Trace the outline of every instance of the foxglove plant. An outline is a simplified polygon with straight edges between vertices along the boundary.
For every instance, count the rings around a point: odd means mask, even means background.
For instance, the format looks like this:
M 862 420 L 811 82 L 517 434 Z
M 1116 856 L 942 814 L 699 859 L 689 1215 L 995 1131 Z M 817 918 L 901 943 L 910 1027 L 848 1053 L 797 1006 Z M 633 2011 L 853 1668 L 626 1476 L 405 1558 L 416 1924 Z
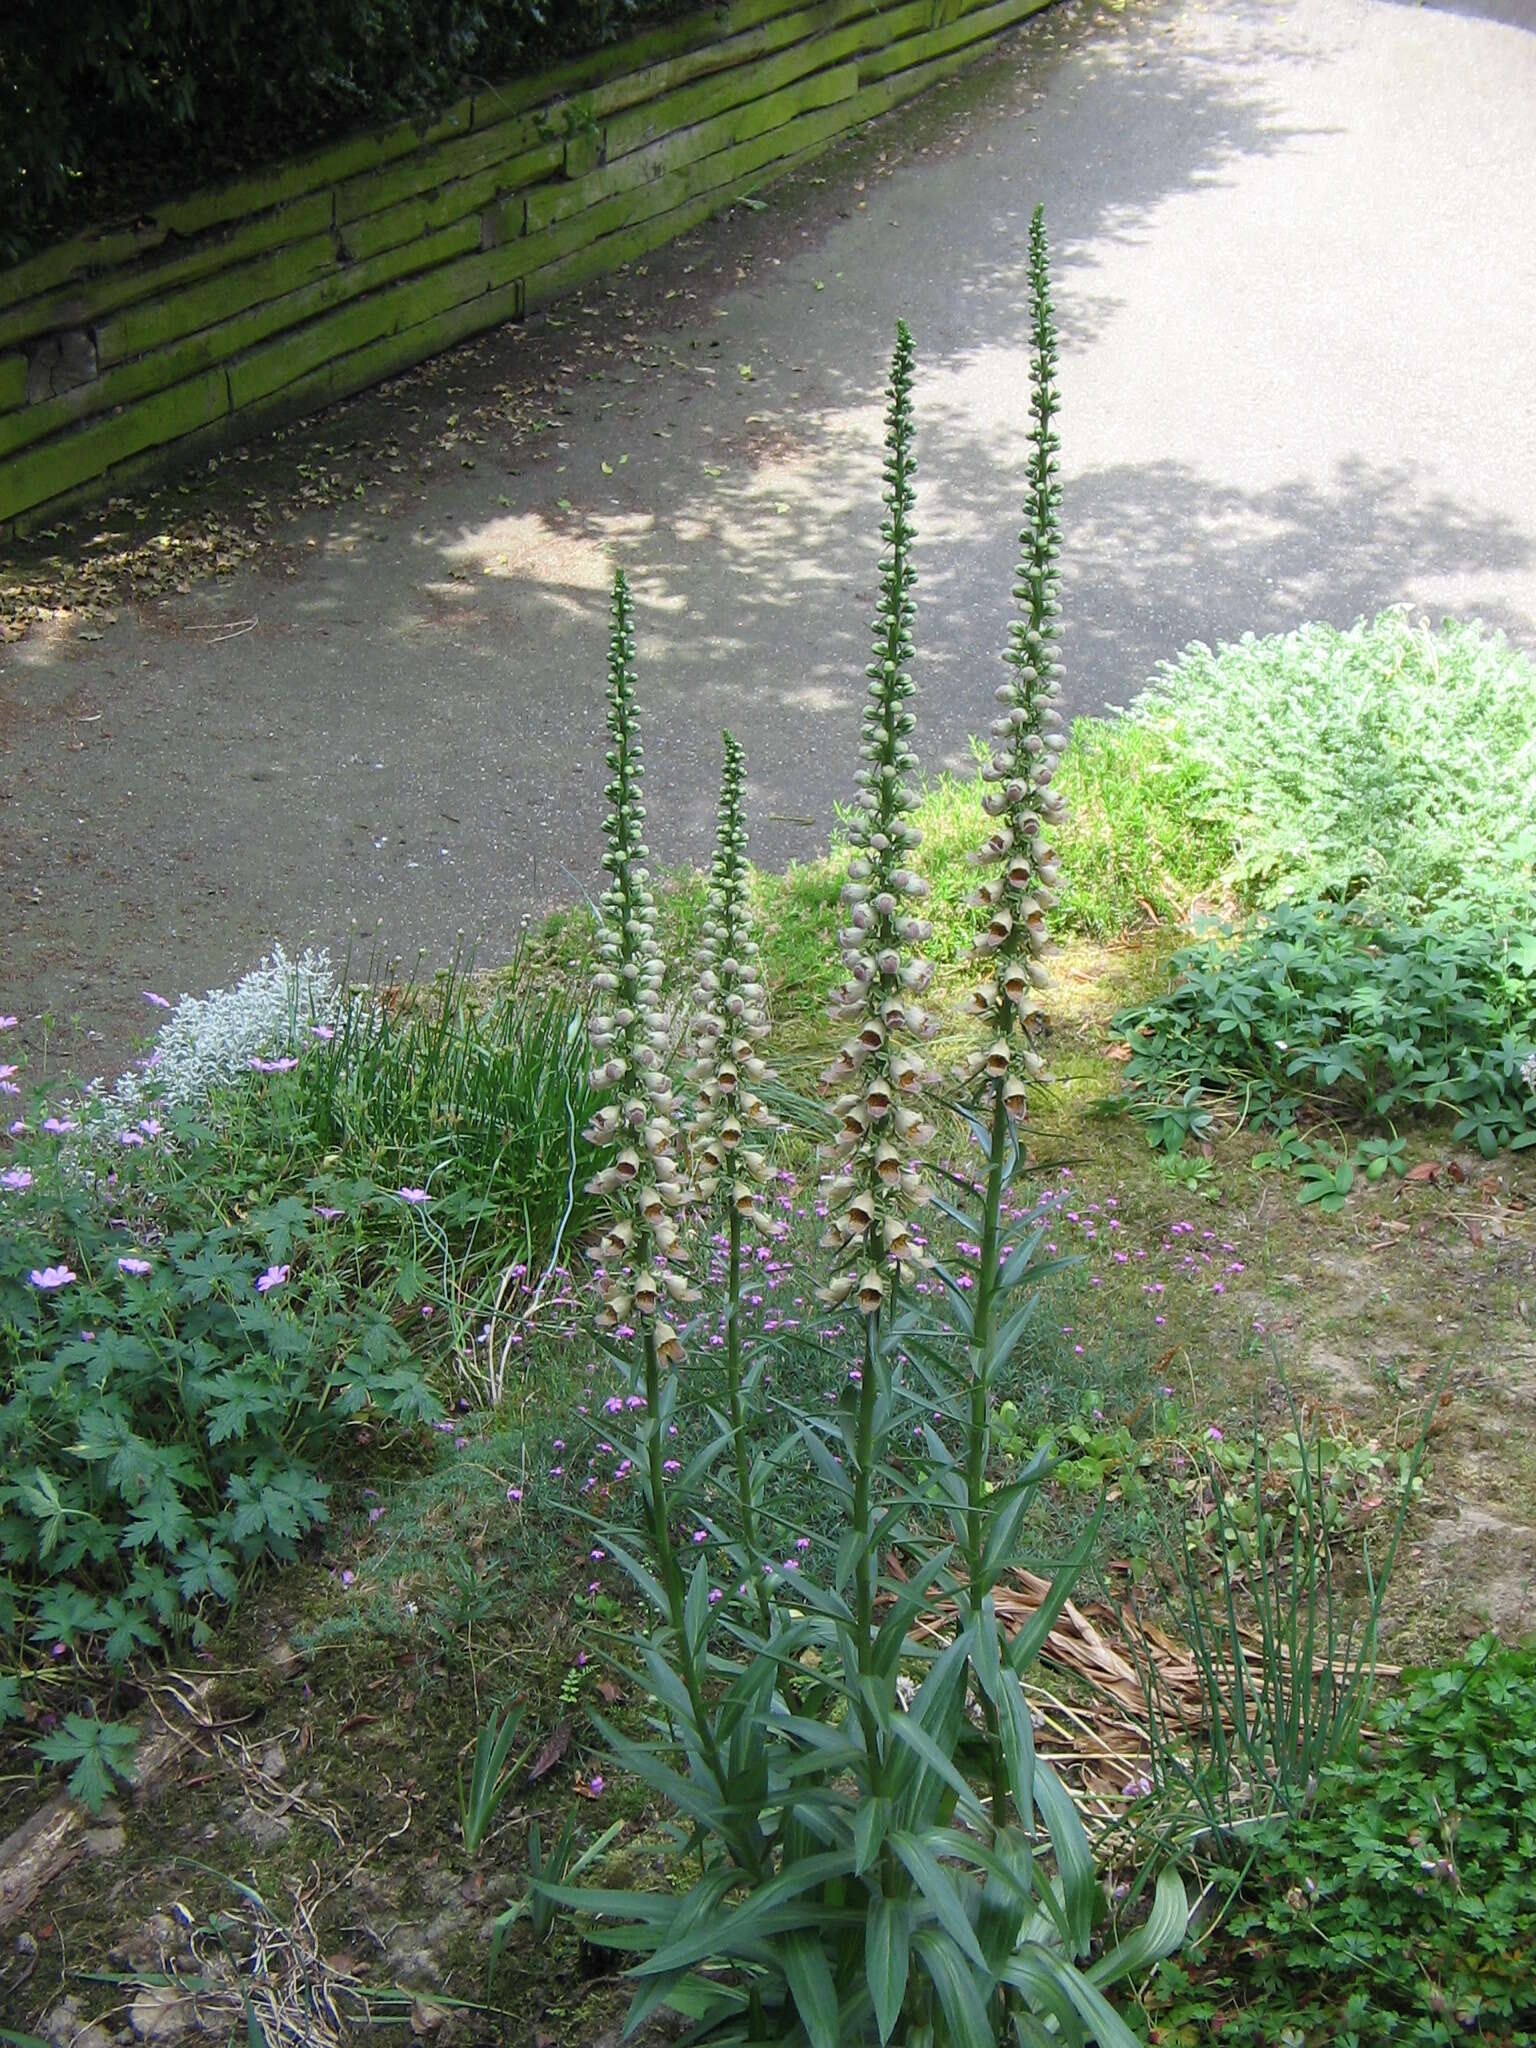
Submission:
M 1030 228 L 1032 451 L 1014 594 L 1018 607 L 1005 656 L 1009 676 L 995 693 L 1001 709 L 992 726 L 982 806 L 995 825 L 984 845 L 970 856 L 973 866 L 993 871 L 970 900 L 989 916 L 973 945 L 991 974 L 970 996 L 969 1011 L 982 1020 L 982 1042 L 961 1065 L 960 1081 L 972 1091 L 968 1120 L 988 1160 L 981 1216 L 962 1216 L 962 1225 L 980 1241 L 974 1289 L 952 1295 L 966 1339 L 965 1462 L 954 1491 L 956 1535 L 966 1564 L 953 1589 L 961 1624 L 974 1621 L 984 1639 L 996 1632 L 990 1594 L 1012 1546 L 997 1537 L 1015 1531 L 1038 1475 L 1026 1474 L 1011 1497 L 1000 1502 L 987 1483 L 994 1387 L 1023 1338 L 1035 1295 L 999 1327 L 998 1310 L 1005 1297 L 1037 1281 L 1040 1232 L 1033 1233 L 1003 1262 L 999 1252 L 1003 1197 L 1020 1160 L 1015 1128 L 1026 1117 L 1028 1085 L 1046 1072 L 1036 1041 L 1043 1014 L 1038 992 L 1046 986 L 1047 912 L 1054 906 L 1059 870 L 1050 836 L 1064 808 L 1053 786 L 1054 765 L 1066 741 L 1058 709 L 1059 556 L 1056 342 L 1043 211 L 1037 207 Z M 1005 1823 L 1011 1773 L 997 1701 L 983 1684 L 993 1825 Z M 1029 1819 L 1015 1796 L 1015 1818 Z
M 893 1278 L 909 1277 L 921 1254 L 911 1228 L 912 1213 L 928 1196 L 920 1169 L 921 1148 L 932 1133 L 920 1106 L 921 1091 L 938 1080 L 921 1048 L 935 1028 L 917 998 L 932 979 L 932 966 L 915 951 L 932 933 L 918 907 L 929 888 L 911 864 L 922 835 L 910 818 L 917 805 L 912 708 L 913 599 L 913 349 L 909 329 L 899 322 L 886 420 L 884 555 L 864 708 L 854 816 L 848 835 L 855 850 L 841 899 L 848 920 L 838 935 L 848 979 L 834 1001 L 833 1018 L 854 1027 L 823 1078 L 846 1089 L 833 1106 L 840 1125 L 825 1247 L 834 1253 L 834 1276 L 822 1296 L 834 1307 L 853 1297 L 866 1318 L 877 1316 L 890 1298 Z
M 803 1414 L 769 1455 L 807 1460 L 844 1525 L 824 1578 L 812 1538 L 798 1538 L 793 1597 L 712 1603 L 702 1558 L 686 1587 L 668 1536 L 660 1472 L 652 1462 L 647 1498 L 651 1564 L 607 1544 L 669 1630 L 644 1646 L 635 1688 L 650 1697 L 653 1740 L 638 1742 L 597 1720 L 615 1758 L 686 1818 L 687 1882 L 650 1891 L 605 1892 L 534 1878 L 535 1893 L 584 1913 L 591 1940 L 634 1954 L 630 2033 L 664 2004 L 693 2020 L 692 2040 L 945 2048 L 1133 2046 L 1102 1988 L 1174 1947 L 1186 1924 L 1182 1885 L 1165 1872 L 1145 1925 L 1087 1968 L 1098 1889 L 1082 1825 L 1063 1786 L 1035 1755 L 1020 1680 L 1071 1588 L 1067 1574 L 1030 1628 L 1006 1643 L 990 1599 L 1040 1477 L 1038 1468 L 987 1499 L 970 1481 L 979 1439 L 984 1470 L 990 1366 L 982 1370 L 982 1401 L 954 1400 L 956 1332 L 899 1292 L 929 1254 L 911 1226 L 925 1194 L 921 1092 L 933 1081 L 923 1049 L 932 1028 L 917 999 L 928 981 L 912 822 L 912 341 L 899 327 L 887 418 L 885 541 L 843 945 L 848 975 L 837 1014 L 852 1029 L 830 1072 L 841 1092 L 825 1298 L 857 1314 L 864 1349 L 835 1421 Z M 716 1196 L 740 1183 L 723 1130 L 739 1112 L 743 1071 L 716 1005 L 736 1022 L 751 1013 L 761 979 L 735 918 L 740 880 L 739 764 L 730 753 L 696 1024 L 701 1094 L 694 1154 Z M 609 997 L 659 982 L 630 866 L 640 858 L 626 642 L 616 623 L 613 712 Z M 634 1003 L 598 1020 L 606 1087 L 625 1084 Z M 661 1384 L 643 1320 L 648 1410 L 646 1458 L 654 1461 L 677 1375 Z M 986 1704 L 993 1779 L 990 1803 L 970 1774 L 972 1681 Z M 604 1256 L 665 1263 L 631 1209 L 610 1230 Z M 976 1379 L 975 1329 L 958 1282 L 943 1273 L 957 1304 L 959 1344 Z M 956 1527 L 955 1543 L 936 1542 L 926 1515 L 935 1483 Z M 944 1644 L 913 1626 L 946 1599 L 958 1620 Z M 733 1426 L 679 1474 L 680 1492 L 740 1435 Z M 644 1172 L 637 1151 L 629 1179 L 604 1168 L 600 1191 L 622 1204 Z M 634 1314 L 635 1289 L 617 1276 L 605 1283 L 613 1314 Z M 915 1493 L 909 1453 L 917 1418 L 928 1471 Z M 987 1360 L 1008 1355 L 1019 1313 L 984 1345 Z M 605 1145 L 627 1142 L 623 1105 L 595 1133 Z M 908 1348 L 928 1381 L 920 1402 L 902 1382 Z M 885 1547 L 904 1551 L 905 1574 L 879 1581 Z M 1035 1243 L 1011 1256 L 1004 1282 L 1020 1285 Z M 963 1435 L 958 1455 L 942 1431 L 946 1419 Z M 994 1255 L 1001 1176 L 991 1194 Z
M 656 935 L 657 912 L 645 861 L 642 751 L 634 693 L 634 638 L 631 596 L 622 569 L 615 575 L 610 646 L 606 801 L 604 868 L 610 879 L 601 901 L 603 919 L 594 984 L 598 1002 L 588 1028 L 595 1059 L 590 1084 L 608 1096 L 584 1135 L 608 1156 L 586 1191 L 608 1200 L 611 1217 L 597 1253 L 604 1262 L 599 1327 L 611 1333 L 634 1318 L 647 1354 L 663 1367 L 680 1362 L 682 1346 L 661 1309 L 696 1297 L 685 1274 L 670 1262 L 681 1241 L 678 1217 L 688 1197 L 676 1151 L 675 1096 L 665 1063 L 671 1035 L 660 1002 L 664 965 Z
M 773 1077 L 760 1049 L 769 1032 L 759 951 L 752 924 L 744 810 L 745 755 L 740 743 L 726 732 L 717 837 L 699 949 L 691 1035 L 696 1055 L 691 1075 L 697 1106 L 688 1133 L 694 1188 L 723 1217 L 727 1244 L 725 1357 L 728 1408 L 744 1568 L 752 1584 L 763 1629 L 770 1623 L 745 1404 L 755 1389 L 757 1370 L 744 1377 L 742 1334 L 742 1238 L 746 1223 L 762 1225 L 761 1192 L 770 1172 L 767 1157 L 752 1140 L 769 1136 L 776 1122 L 757 1090 Z
M 982 1082 L 984 1095 L 1015 1122 L 1025 1117 L 1028 1082 L 1044 1075 L 1044 1061 L 1033 1043 L 1042 1011 L 1037 992 L 1048 984 L 1046 914 L 1055 905 L 1059 868 L 1051 837 L 1064 809 L 1053 784 L 1055 762 L 1067 742 L 1059 709 L 1059 487 L 1055 333 L 1042 209 L 1032 219 L 1030 266 L 1032 313 L 1031 411 L 1033 422 L 1028 496 L 1014 594 L 1019 606 L 1005 658 L 1010 674 L 995 694 L 1001 709 L 992 725 L 990 755 L 983 769 L 983 809 L 995 824 L 985 844 L 970 856 L 973 865 L 994 870 L 970 900 L 989 917 L 974 943 L 991 976 L 971 996 L 970 1011 L 985 1021 L 987 1042 L 966 1061 L 963 1079 Z
M 678 1255 L 682 1247 L 679 1215 L 689 1198 L 683 1170 L 676 1156 L 675 1095 L 665 1059 L 672 1040 L 660 999 L 665 967 L 656 935 L 657 912 L 645 860 L 642 750 L 635 696 L 633 611 L 624 571 L 616 572 L 612 602 L 608 686 L 608 732 L 604 870 L 607 874 L 589 1036 L 595 1058 L 590 1085 L 608 1096 L 584 1133 L 606 1161 L 586 1188 L 609 1205 L 606 1226 L 596 1248 L 600 1266 L 598 1329 L 614 1339 L 616 1359 L 627 1368 L 630 1357 L 616 1347 L 631 1337 L 638 1347 L 643 1388 L 643 1418 L 635 1462 L 645 1506 L 646 1532 L 655 1559 L 655 1600 L 668 1623 L 688 1721 L 699 1749 L 693 1760 L 719 1782 L 724 1776 L 703 1694 L 702 1641 L 693 1620 L 694 1605 L 670 1535 L 665 1446 L 677 1404 L 676 1368 L 684 1359 L 682 1341 L 662 1311 L 698 1298 Z

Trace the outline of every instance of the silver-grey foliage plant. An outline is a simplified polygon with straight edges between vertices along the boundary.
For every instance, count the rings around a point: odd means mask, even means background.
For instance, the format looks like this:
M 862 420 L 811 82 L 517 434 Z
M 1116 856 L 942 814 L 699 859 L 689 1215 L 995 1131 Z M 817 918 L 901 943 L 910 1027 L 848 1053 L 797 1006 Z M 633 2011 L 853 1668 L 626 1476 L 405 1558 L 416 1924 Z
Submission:
M 279 945 L 231 988 L 211 991 L 204 997 L 182 996 L 161 1025 L 147 1059 L 121 1079 L 109 1098 L 112 1107 L 126 1114 L 152 1102 L 172 1109 L 204 1103 L 216 1089 L 249 1079 L 253 1060 L 287 1058 L 318 1029 L 335 1028 L 342 998 L 326 951 L 305 950 L 295 960 Z

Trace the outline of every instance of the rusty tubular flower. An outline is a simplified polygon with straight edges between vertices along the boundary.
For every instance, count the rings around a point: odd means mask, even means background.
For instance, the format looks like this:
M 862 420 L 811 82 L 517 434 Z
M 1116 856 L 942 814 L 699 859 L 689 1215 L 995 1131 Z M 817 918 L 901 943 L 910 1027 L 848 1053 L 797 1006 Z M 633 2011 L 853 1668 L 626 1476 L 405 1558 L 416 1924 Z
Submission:
M 917 802 L 909 662 L 913 652 L 913 346 L 907 325 L 898 322 L 887 413 L 882 567 L 863 719 L 848 882 L 841 895 L 846 922 L 838 936 L 848 978 L 834 1002 L 832 1015 L 851 1030 L 823 1079 L 841 1091 L 833 1108 L 841 1126 L 832 1147 L 836 1163 L 823 1246 L 833 1253 L 833 1278 L 820 1297 L 834 1306 L 855 1297 L 861 1313 L 875 1315 L 889 1298 L 893 1272 L 908 1278 L 921 1257 L 910 1232 L 911 1211 L 928 1198 L 918 1165 L 930 1131 L 917 1104 L 923 1090 L 937 1081 L 922 1047 L 936 1029 L 918 999 L 933 971 L 917 950 L 932 933 L 920 910 L 928 885 L 910 866 L 922 834 L 909 820 Z
M 990 871 L 969 900 L 988 917 L 973 946 L 989 970 L 989 978 L 973 992 L 968 1008 L 983 1021 L 982 1042 L 961 1067 L 961 1080 L 1001 1088 L 1006 1113 L 1016 1121 L 1026 1115 L 1028 1083 L 1046 1072 L 1036 1041 L 1042 1015 L 1039 991 L 1047 985 L 1048 914 L 1055 904 L 1060 871 L 1053 838 L 1065 808 L 1052 783 L 1057 760 L 1066 743 L 1059 700 L 1059 480 L 1056 371 L 1057 349 L 1042 210 L 1036 207 L 1030 237 L 1032 444 L 1019 562 L 1013 592 L 1018 608 L 1005 657 L 1010 675 L 996 693 L 1000 712 L 992 724 L 990 757 L 983 771 L 985 812 L 994 823 L 985 844 L 970 855 L 973 866 Z
M 665 968 L 656 935 L 657 914 L 645 861 L 642 752 L 635 696 L 633 613 L 623 570 L 615 575 L 609 655 L 606 847 L 603 864 L 609 880 L 601 900 L 602 921 L 589 1038 L 594 1058 L 590 1082 L 607 1096 L 585 1134 L 606 1156 L 587 1188 L 607 1201 L 608 1222 L 595 1250 L 605 1270 L 598 1326 L 610 1330 L 630 1321 L 655 1342 L 662 1363 L 674 1363 L 680 1348 L 662 1310 L 697 1296 L 671 1261 L 681 1239 L 678 1217 L 688 1198 L 685 1174 L 676 1157 L 675 1097 L 666 1062 L 671 1038 L 659 997 Z
M 715 854 L 711 865 L 690 1028 L 695 1057 L 690 1074 L 697 1106 L 688 1130 L 693 1185 L 700 1200 L 712 1200 L 744 1220 L 761 1223 L 760 1192 L 770 1170 L 759 1144 L 774 1132 L 775 1121 L 756 1090 L 773 1076 L 759 1049 L 769 1032 L 760 954 L 752 926 L 744 812 L 745 755 L 741 745 L 727 732 Z

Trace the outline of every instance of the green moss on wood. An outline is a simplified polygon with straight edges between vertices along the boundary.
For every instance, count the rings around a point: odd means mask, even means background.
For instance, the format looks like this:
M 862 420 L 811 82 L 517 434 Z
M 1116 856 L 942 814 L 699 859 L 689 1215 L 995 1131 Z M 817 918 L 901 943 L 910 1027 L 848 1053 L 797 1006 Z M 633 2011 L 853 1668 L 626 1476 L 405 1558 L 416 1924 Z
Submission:
M 0 355 L 0 414 L 25 404 L 28 379 L 28 363 L 24 354 Z
M 356 259 L 367 258 L 421 233 L 427 233 L 472 217 L 478 220 L 507 195 L 539 180 L 559 167 L 562 146 L 554 142 L 470 177 L 452 182 L 425 195 L 353 221 L 339 232 L 345 253 Z
M 816 125 L 829 138 L 857 118 L 849 105 L 858 89 L 857 67 L 844 65 L 798 82 L 794 87 L 670 139 L 672 150 L 659 146 L 606 168 L 573 189 L 547 188 L 528 195 L 526 261 L 536 268 L 615 230 L 681 204 L 700 192 L 715 189 L 765 167 L 798 145 L 786 131 L 805 116 L 836 109 Z M 671 169 L 666 164 L 685 150 L 694 151 Z M 609 196 L 597 197 L 611 182 L 618 188 Z
M 305 239 L 254 261 L 228 269 L 191 288 L 133 306 L 96 324 L 97 358 L 102 369 L 165 347 L 185 335 L 203 329 L 263 302 L 281 297 L 338 266 L 335 236 L 328 232 Z
M 884 40 L 887 28 L 879 11 L 827 33 L 813 36 L 756 64 L 705 79 L 609 119 L 606 125 L 607 153 L 610 162 L 653 141 L 660 133 L 702 122 L 744 102 L 767 96 L 817 70 L 837 65 Z
M 883 0 L 819 0 L 809 7 L 804 0 L 787 0 L 787 5 L 775 7 L 769 19 L 738 21 L 748 10 L 732 9 L 731 31 L 704 46 L 643 69 L 630 70 L 596 88 L 590 96 L 594 117 L 601 120 L 636 104 L 657 99 L 701 77 L 750 63 L 848 19 L 878 11 Z M 926 16 L 933 0 L 920 0 Z
M 101 421 L 95 421 L 31 450 L 0 466 L 0 520 L 6 520 L 56 498 L 98 476 L 114 464 L 147 449 L 159 447 L 229 411 L 229 396 L 223 370 L 214 370 Z
M 530 178 L 557 171 L 562 160 L 564 134 L 554 132 L 547 117 L 522 116 L 473 133 L 454 142 L 422 150 L 403 162 L 341 182 L 335 189 L 335 219 L 342 226 L 404 200 L 495 167 L 525 163 Z
M 154 217 L 175 233 L 188 235 L 259 209 L 333 185 L 470 130 L 474 101 L 465 98 L 426 125 L 408 120 L 328 147 L 290 163 L 233 182 L 218 189 L 156 207 Z
M 328 274 L 293 291 L 258 304 L 168 346 L 133 359 L 59 397 L 10 414 L 0 413 L 0 461 L 18 447 L 33 444 L 89 415 L 134 402 L 146 394 L 182 382 L 200 370 L 225 361 L 271 337 L 296 328 L 330 309 L 381 289 L 410 274 L 428 272 L 479 247 L 478 222 L 469 219 L 430 237 L 418 238 L 365 263 L 333 266 Z
M 506 282 L 504 256 L 494 251 L 470 255 L 318 318 L 232 361 L 228 367 L 232 405 L 235 412 L 321 368 L 327 360 L 430 320 L 486 292 L 492 285 Z
M 870 83 L 956 52 L 970 52 L 971 46 L 992 38 L 1046 5 L 1048 0 L 997 0 L 997 4 L 973 8 L 948 24 L 874 51 L 860 63 L 861 78 Z
M 116 269 L 0 312 L 0 342 L 29 339 L 68 326 L 91 325 L 124 306 L 153 298 L 275 247 L 287 246 L 329 226 L 332 214 L 332 199 L 328 191 L 254 217 L 251 221 L 183 249 L 178 242 L 157 244 L 153 253 L 131 267 Z

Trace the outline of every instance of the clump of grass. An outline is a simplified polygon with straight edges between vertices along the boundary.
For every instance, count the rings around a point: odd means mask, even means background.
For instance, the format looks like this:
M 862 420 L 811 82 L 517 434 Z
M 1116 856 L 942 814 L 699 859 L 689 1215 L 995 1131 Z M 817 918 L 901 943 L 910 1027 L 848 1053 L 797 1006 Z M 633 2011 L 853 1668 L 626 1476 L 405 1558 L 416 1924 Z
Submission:
M 451 1234 L 462 1281 L 500 1269 L 513 1256 L 531 1268 L 546 1262 L 590 1220 L 591 1202 L 581 1191 L 591 1151 L 582 1136 L 592 1106 L 581 1012 L 564 995 L 534 990 L 514 965 L 489 1005 L 478 1005 L 466 977 L 455 967 L 428 989 L 393 1004 L 355 995 L 338 1017 L 335 1031 L 298 1070 L 301 1121 L 318 1147 L 362 1161 L 381 1184 L 421 1183 L 439 1197 L 432 1219 Z

